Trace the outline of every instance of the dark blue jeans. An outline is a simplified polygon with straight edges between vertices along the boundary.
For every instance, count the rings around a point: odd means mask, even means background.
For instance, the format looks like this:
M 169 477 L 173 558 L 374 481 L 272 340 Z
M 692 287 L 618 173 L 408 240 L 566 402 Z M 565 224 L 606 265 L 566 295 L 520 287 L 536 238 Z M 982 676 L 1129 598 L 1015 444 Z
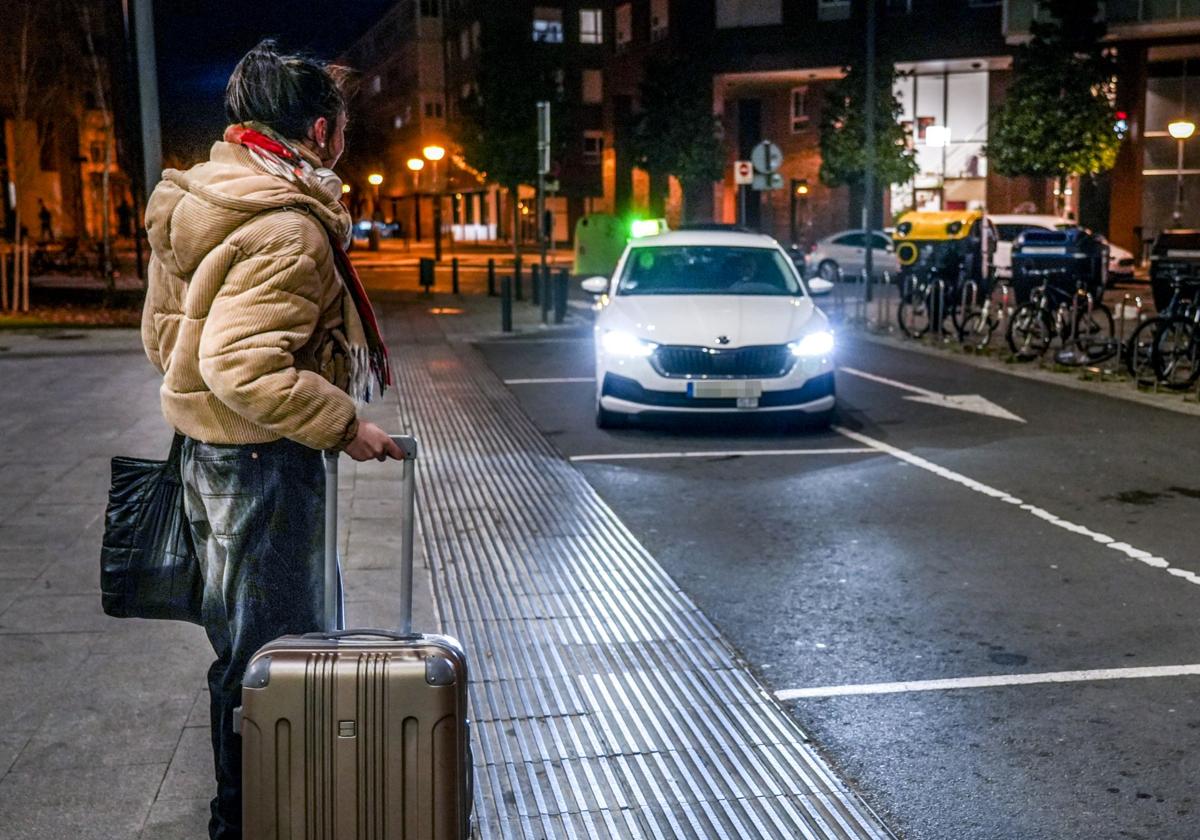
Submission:
M 182 473 L 185 490 L 185 508 L 204 575 L 203 622 L 217 658 L 209 670 L 212 738 L 217 784 L 209 830 L 212 840 L 242 838 L 241 737 L 233 732 L 233 711 L 241 703 L 241 680 L 249 659 L 261 647 L 279 636 L 325 630 L 323 611 L 324 573 L 324 474 L 321 453 L 288 440 L 256 445 L 213 445 L 185 439 L 182 451 Z

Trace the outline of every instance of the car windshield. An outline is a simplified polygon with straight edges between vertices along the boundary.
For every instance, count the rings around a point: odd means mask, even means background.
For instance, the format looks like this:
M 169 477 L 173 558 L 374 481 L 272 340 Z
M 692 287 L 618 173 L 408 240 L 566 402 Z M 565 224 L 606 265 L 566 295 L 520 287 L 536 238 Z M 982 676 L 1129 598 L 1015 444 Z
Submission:
M 784 255 L 774 248 L 715 246 L 642 246 L 630 250 L 616 292 L 620 295 L 800 295 L 801 289 Z

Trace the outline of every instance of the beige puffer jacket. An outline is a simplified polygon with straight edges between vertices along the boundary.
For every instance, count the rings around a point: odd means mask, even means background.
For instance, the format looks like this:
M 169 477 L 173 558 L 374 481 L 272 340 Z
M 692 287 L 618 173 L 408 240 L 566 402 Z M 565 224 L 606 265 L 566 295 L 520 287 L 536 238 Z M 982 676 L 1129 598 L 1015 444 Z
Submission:
M 185 172 L 168 169 L 147 204 L 146 223 L 150 246 L 149 287 L 142 320 L 143 345 L 151 362 L 164 376 L 160 398 L 165 419 L 183 434 L 205 443 L 250 444 L 288 438 L 313 448 L 335 448 L 351 440 L 357 425 L 355 403 L 344 390 L 348 376 L 342 310 L 343 287 L 335 271 L 328 230 L 344 241 L 351 219 L 340 203 L 340 182 L 323 185 L 328 194 L 308 194 L 298 185 L 263 171 L 243 146 L 217 142 L 208 161 Z

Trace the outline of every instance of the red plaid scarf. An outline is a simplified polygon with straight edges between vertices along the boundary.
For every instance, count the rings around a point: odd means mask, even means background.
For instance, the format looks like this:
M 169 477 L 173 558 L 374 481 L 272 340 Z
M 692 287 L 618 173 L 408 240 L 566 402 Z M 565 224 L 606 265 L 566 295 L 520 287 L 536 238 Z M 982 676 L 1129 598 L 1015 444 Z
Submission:
M 377 318 L 364 286 L 346 250 L 333 233 L 327 229 L 327 234 L 334 258 L 335 266 L 362 322 L 367 342 L 367 354 L 371 372 L 382 393 L 393 383 L 388 350 L 382 339 Z M 232 125 L 225 131 L 224 141 L 245 146 L 270 172 L 302 185 L 314 171 L 312 165 L 296 150 L 284 142 L 246 125 Z M 372 389 L 368 387 L 365 394 L 351 395 L 369 402 Z

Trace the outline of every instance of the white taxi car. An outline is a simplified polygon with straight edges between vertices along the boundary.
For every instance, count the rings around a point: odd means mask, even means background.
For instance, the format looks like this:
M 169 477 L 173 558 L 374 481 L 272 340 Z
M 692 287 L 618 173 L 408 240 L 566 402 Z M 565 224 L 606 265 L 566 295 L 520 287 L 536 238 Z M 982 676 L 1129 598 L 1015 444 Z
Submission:
M 638 414 L 785 413 L 819 424 L 830 422 L 835 403 L 834 338 L 825 315 L 815 304 L 813 294 L 827 293 L 833 286 L 818 278 L 806 285 L 788 255 L 772 237 L 750 233 L 714 231 L 679 231 L 631 241 L 622 255 L 612 278 L 592 277 L 583 281 L 583 289 L 600 297 L 595 325 L 596 391 L 596 423 L 602 427 L 614 426 Z

